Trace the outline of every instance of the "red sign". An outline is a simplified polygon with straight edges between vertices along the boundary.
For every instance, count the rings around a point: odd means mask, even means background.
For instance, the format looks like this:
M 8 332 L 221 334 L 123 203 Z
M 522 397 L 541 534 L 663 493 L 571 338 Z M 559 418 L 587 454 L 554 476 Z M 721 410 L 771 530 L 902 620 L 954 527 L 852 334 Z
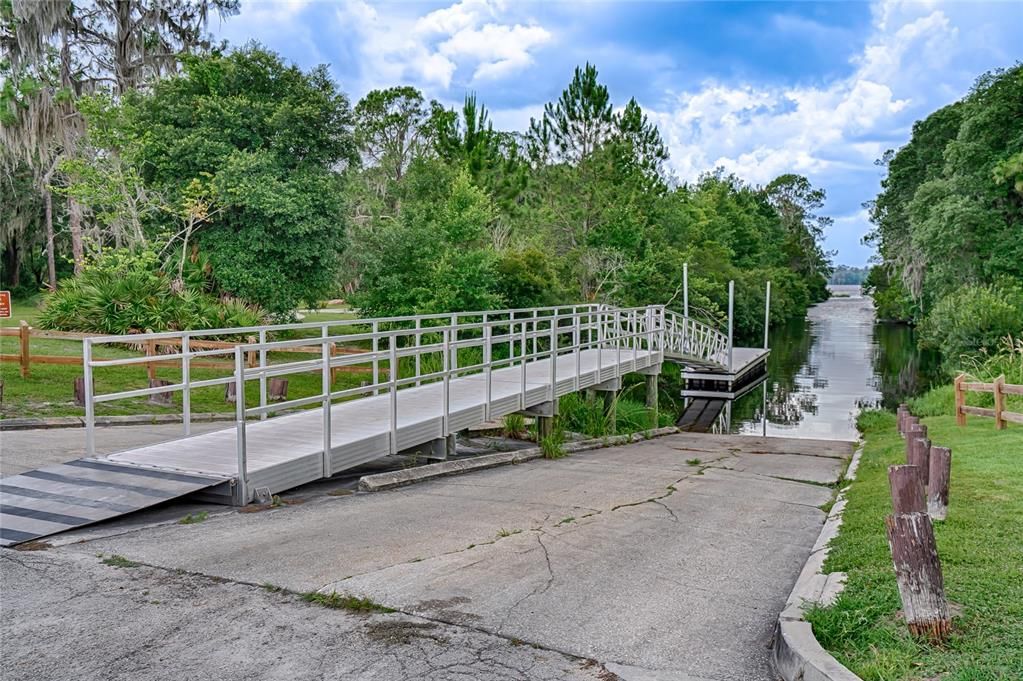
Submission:
M 11 296 L 9 291 L 0 291 L 0 318 L 10 318 L 12 315 Z

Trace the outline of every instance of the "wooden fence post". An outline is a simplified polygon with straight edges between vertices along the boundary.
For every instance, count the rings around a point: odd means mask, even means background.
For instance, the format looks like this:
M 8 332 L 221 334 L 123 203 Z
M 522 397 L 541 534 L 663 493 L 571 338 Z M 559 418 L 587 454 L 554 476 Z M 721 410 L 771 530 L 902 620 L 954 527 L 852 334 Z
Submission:
M 924 486 L 924 471 L 914 465 L 889 465 L 888 473 L 894 514 L 924 512 L 926 508 Z
M 995 417 L 995 423 L 996 429 L 1000 430 L 1006 428 L 1006 422 L 1002 415 L 1004 408 L 1004 395 L 1005 377 L 1004 374 L 993 380 L 994 407 Z
M 145 342 L 145 353 L 147 357 L 155 357 L 157 353 L 156 339 L 150 339 Z M 156 367 L 155 362 L 146 362 L 148 377 L 150 382 L 157 380 Z
M 338 372 L 341 367 L 331 367 L 331 384 L 333 385 L 336 381 Z M 331 342 L 329 345 L 329 353 L 332 358 L 337 355 L 337 346 L 336 342 Z
M 951 452 L 949 448 L 935 446 L 931 448 L 930 457 L 929 477 L 927 497 L 927 507 L 928 513 L 934 520 L 943 520 L 947 517 L 951 463 Z
M 966 426 L 966 415 L 962 408 L 965 404 L 965 397 L 962 385 L 965 379 L 965 374 L 961 373 L 954 379 L 954 387 L 956 422 L 958 426 Z
M 903 435 L 905 431 L 905 422 L 908 415 L 908 410 L 906 404 L 899 404 L 897 411 L 897 429 L 900 435 Z
M 28 378 L 30 374 L 30 334 L 31 328 L 25 320 L 21 320 L 19 327 L 20 353 L 20 374 L 22 378 Z
M 249 368 L 254 368 L 258 366 L 258 353 L 254 350 L 250 350 L 246 352 L 246 366 Z M 256 343 L 256 338 L 253 336 L 248 336 L 245 341 L 250 344 Z
M 952 628 L 948 605 L 944 592 L 942 572 L 930 517 L 925 513 L 892 514 L 885 518 L 887 534 L 905 619 L 912 635 L 929 639 L 932 643 L 940 643 L 946 639 Z
M 921 474 L 921 479 L 924 485 L 926 491 L 929 473 L 929 459 L 931 444 L 929 439 L 917 437 L 913 439 L 909 452 L 909 457 L 907 463 L 917 467 Z

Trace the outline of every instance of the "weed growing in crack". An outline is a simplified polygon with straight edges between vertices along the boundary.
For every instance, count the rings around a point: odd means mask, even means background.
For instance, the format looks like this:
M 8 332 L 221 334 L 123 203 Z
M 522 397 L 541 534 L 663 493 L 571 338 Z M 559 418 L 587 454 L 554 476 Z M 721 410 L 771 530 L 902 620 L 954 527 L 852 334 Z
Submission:
M 283 591 L 283 588 L 268 582 L 261 584 L 262 589 L 270 593 L 278 593 Z
M 559 428 L 554 430 L 550 435 L 540 438 L 539 442 L 542 453 L 546 459 L 559 459 L 565 457 L 566 453 L 563 448 L 564 440 L 564 431 Z
M 691 466 L 698 466 L 701 464 L 701 460 L 698 458 L 692 458 L 687 460 L 686 459 L 686 464 L 690 465 Z
M 102 559 L 102 563 L 105 565 L 122 568 L 132 568 L 139 567 L 140 563 L 128 559 L 122 556 L 116 554 Z
M 571 516 L 562 519 L 555 525 L 558 526 L 575 522 L 576 518 Z
M 521 533 L 522 529 L 508 530 L 504 528 L 501 528 L 497 533 L 497 538 L 505 538 L 517 534 Z
M 190 513 L 177 522 L 187 525 L 200 523 L 208 519 L 209 515 L 208 511 L 202 511 L 193 515 Z
M 376 603 L 368 598 L 361 598 L 332 592 L 328 594 L 317 592 L 309 592 L 301 595 L 302 599 L 310 603 L 333 609 L 342 609 L 354 612 L 367 613 L 392 613 L 396 611 Z

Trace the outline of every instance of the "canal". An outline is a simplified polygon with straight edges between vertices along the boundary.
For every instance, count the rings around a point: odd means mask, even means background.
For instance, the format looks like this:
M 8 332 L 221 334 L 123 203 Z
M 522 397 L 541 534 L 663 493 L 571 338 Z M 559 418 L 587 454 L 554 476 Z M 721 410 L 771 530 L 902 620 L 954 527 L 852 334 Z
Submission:
M 831 286 L 832 298 L 810 308 L 804 320 L 771 329 L 767 382 L 724 407 L 717 429 L 735 433 L 830 439 L 853 439 L 857 437 L 855 419 L 859 409 L 879 406 L 891 408 L 906 398 L 923 392 L 937 375 L 937 356 L 917 350 L 913 329 L 906 325 L 876 321 L 871 299 L 861 294 L 859 286 Z

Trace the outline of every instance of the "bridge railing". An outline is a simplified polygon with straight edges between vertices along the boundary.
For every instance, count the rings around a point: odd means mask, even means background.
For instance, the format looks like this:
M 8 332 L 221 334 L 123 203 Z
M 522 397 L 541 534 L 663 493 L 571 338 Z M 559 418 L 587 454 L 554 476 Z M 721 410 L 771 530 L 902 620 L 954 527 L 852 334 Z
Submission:
M 491 371 L 584 349 L 621 353 L 657 350 L 663 346 L 664 308 L 659 306 L 620 309 L 597 305 L 579 305 L 367 319 L 336 320 L 237 328 L 95 337 L 83 340 L 84 394 L 86 417 L 86 447 L 90 456 L 95 454 L 95 412 L 97 404 L 166 393 L 181 393 L 184 434 L 190 435 L 192 393 L 197 389 L 233 385 L 236 408 L 244 411 L 243 417 L 266 418 L 276 411 L 391 391 L 432 381 L 445 381 L 471 373 L 482 373 L 487 383 L 487 417 L 490 413 Z M 157 356 L 161 365 L 180 362 L 179 382 L 103 393 L 95 390 L 94 372 L 108 368 L 152 363 L 153 357 L 94 359 L 94 346 L 114 344 L 140 344 L 152 341 L 168 345 L 177 351 Z M 274 403 L 268 402 L 267 383 L 274 377 L 326 369 L 320 394 Z M 197 358 L 234 356 L 234 368 L 229 375 L 197 379 L 192 372 L 192 361 Z M 359 387 L 336 391 L 332 389 L 332 371 L 361 365 L 372 380 Z M 318 347 L 320 357 L 270 364 L 270 354 Z M 205 347 L 210 337 L 258 337 L 258 342 L 239 341 L 234 347 L 194 350 L 193 346 Z M 244 386 L 251 379 L 259 382 L 258 406 L 246 407 Z M 333 355 L 330 350 L 338 343 L 361 344 L 366 348 L 357 354 Z M 270 342 L 267 336 L 279 333 L 312 333 L 316 336 Z M 556 385 L 557 362 L 551 362 L 552 385 Z M 246 360 L 259 356 L 254 367 Z M 402 369 L 392 375 L 391 366 Z M 575 370 L 577 388 L 579 368 Z
M 699 360 L 726 368 L 730 368 L 730 341 L 728 335 L 708 325 L 670 310 L 664 310 L 664 345 L 662 349 L 666 355 Z

